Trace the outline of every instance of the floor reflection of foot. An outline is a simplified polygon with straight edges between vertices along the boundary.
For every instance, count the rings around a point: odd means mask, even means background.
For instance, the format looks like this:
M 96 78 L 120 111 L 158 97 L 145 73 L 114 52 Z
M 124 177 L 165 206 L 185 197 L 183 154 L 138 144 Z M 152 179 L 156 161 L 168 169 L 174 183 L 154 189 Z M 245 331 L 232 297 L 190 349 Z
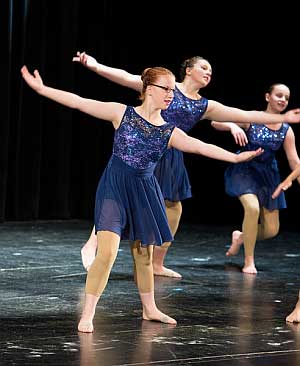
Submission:
M 244 273 L 243 280 L 243 285 L 244 289 L 248 289 L 246 290 L 252 289 L 253 286 L 255 282 L 257 277 L 252 275 L 253 274 L 248 274 Z
M 142 325 L 141 323 L 142 328 L 141 329 L 144 336 L 147 333 L 149 333 L 149 335 L 160 335 L 164 333 L 169 330 L 176 328 L 176 324 L 163 323 L 159 322 L 152 321 L 142 320 Z
M 93 333 L 85 333 L 79 332 L 78 334 L 80 342 L 80 365 L 83 366 L 93 366 L 95 363 L 95 351 L 93 341 L 94 337 Z
M 131 364 L 140 365 L 148 365 L 152 364 L 153 358 L 153 344 L 159 344 L 160 348 L 164 344 L 166 344 L 166 350 L 170 353 L 170 339 L 174 339 L 173 329 L 176 328 L 176 325 L 150 321 L 142 320 L 141 327 L 141 331 L 139 335 L 136 349 Z M 157 351 L 157 348 L 154 349 Z
M 296 322 L 287 322 L 286 325 L 294 332 L 295 332 L 296 335 L 299 336 L 300 339 L 300 323 Z
M 300 323 L 295 323 L 287 322 L 286 325 L 292 332 L 294 337 L 295 343 L 295 347 L 299 349 L 300 345 Z
M 240 265 L 236 264 L 226 263 L 225 266 L 225 271 L 236 272 L 242 272 L 242 267 Z

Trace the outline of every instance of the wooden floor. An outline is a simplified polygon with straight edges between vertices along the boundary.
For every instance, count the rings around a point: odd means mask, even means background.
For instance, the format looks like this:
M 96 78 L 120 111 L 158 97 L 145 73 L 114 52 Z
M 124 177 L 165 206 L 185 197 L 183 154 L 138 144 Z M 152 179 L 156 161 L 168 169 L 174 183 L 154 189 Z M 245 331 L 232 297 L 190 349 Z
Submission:
M 154 365 L 229 365 L 300 366 L 300 325 L 286 323 L 285 318 L 295 305 L 300 285 L 299 277 L 300 231 L 281 232 L 277 238 L 257 243 L 256 262 L 259 273 L 255 276 L 242 274 L 243 251 L 228 260 L 225 255 L 232 228 L 201 226 L 182 224 L 167 257 L 168 266 L 184 275 L 182 280 L 155 277 L 156 302 L 160 308 L 178 321 L 177 327 L 141 320 L 141 307 L 137 291 L 132 276 L 132 262 L 128 242 L 122 242 L 108 285 L 97 307 L 94 334 L 77 334 L 77 323 L 81 307 L 86 275 L 81 263 L 80 248 L 89 235 L 92 223 L 78 221 L 60 222 L 14 223 L 0 224 L 0 321 L 0 365 L 58 365 L 71 366 Z

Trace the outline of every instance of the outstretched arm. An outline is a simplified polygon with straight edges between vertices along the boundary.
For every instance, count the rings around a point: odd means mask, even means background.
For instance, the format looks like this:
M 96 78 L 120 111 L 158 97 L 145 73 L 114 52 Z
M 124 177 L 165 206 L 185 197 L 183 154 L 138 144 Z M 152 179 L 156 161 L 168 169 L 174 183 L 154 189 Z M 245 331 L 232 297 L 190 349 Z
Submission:
M 282 191 L 285 191 L 291 186 L 293 181 L 298 178 L 299 185 L 300 183 L 299 179 L 300 177 L 300 163 L 287 178 L 282 182 L 281 182 L 273 193 L 272 196 L 273 199 L 277 198 Z
M 230 131 L 233 136 L 236 143 L 237 144 L 241 146 L 245 146 L 248 142 L 247 136 L 244 130 L 236 123 L 226 122 L 222 122 L 212 121 L 211 124 L 216 130 L 223 131 Z M 246 125 L 245 123 L 244 128 Z
M 193 153 L 205 156 L 213 159 L 220 160 L 228 162 L 237 163 L 250 160 L 259 155 L 264 151 L 260 148 L 255 151 L 248 151 L 237 154 L 228 151 L 222 148 L 212 144 L 205 143 L 198 139 L 191 137 L 181 130 L 175 127 L 171 136 L 169 146 L 188 153 Z
M 80 63 L 92 71 L 109 80 L 126 87 L 139 91 L 141 91 L 143 86 L 141 76 L 132 74 L 122 69 L 114 68 L 106 66 L 97 62 L 97 60 L 91 56 L 88 55 L 84 52 L 77 52 L 76 56 L 71 60 Z
M 118 103 L 102 102 L 90 99 L 83 98 L 75 94 L 61 90 L 49 87 L 43 84 L 42 78 L 40 77 L 39 73 L 36 69 L 32 75 L 25 66 L 23 66 L 21 70 L 22 77 L 29 86 L 39 94 L 48 98 L 58 103 L 73 109 L 77 109 L 94 117 L 112 122 L 115 128 L 118 127 L 125 110 L 126 106 L 122 104 Z
M 248 111 L 232 107 L 226 106 L 218 102 L 209 99 L 208 107 L 203 117 L 205 119 L 214 120 L 220 122 L 227 122 L 229 121 L 237 123 L 245 123 L 268 124 L 281 123 L 285 122 L 290 123 L 300 123 L 300 108 L 289 111 L 283 114 L 277 114 L 269 113 L 261 111 Z

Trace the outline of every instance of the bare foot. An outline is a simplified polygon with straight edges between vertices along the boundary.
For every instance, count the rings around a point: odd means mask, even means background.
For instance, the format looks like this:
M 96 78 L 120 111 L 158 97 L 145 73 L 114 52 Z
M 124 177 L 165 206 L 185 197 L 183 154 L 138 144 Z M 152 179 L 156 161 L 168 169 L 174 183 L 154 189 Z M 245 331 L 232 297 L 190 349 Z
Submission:
M 86 271 L 88 271 L 94 260 L 96 255 L 97 241 L 96 243 L 96 247 L 93 242 L 92 244 L 89 239 L 89 241 L 81 248 L 81 256 L 83 267 L 84 267 Z
M 254 256 L 252 255 L 247 255 L 246 257 L 245 255 L 244 266 L 242 272 L 249 274 L 257 274 L 257 270 L 255 266 Z
M 93 333 L 94 330 L 92 321 L 86 320 L 81 318 L 78 325 L 78 330 L 79 332 L 88 333 Z
M 247 266 L 245 265 L 242 270 L 243 273 L 252 274 L 257 274 L 257 270 L 255 266 L 256 265 L 249 265 Z
M 155 265 L 153 265 L 153 271 L 154 275 L 161 276 L 163 276 L 175 278 L 182 278 L 182 275 L 179 273 L 175 271 L 165 267 L 164 266 L 160 267 L 155 267 Z
M 148 310 L 147 315 L 145 310 L 143 310 L 143 319 L 146 320 L 152 321 L 156 321 L 168 324 L 177 324 L 177 321 L 174 319 L 163 313 L 157 309 L 155 310 L 149 312 Z
M 232 241 L 231 245 L 229 249 L 226 253 L 226 256 L 230 256 L 237 255 L 240 249 L 242 242 L 243 244 L 242 232 L 241 232 L 237 230 L 232 232 Z
M 292 322 L 299 323 L 300 323 L 300 301 L 299 299 L 293 311 L 286 317 L 286 321 L 289 322 L 294 323 Z

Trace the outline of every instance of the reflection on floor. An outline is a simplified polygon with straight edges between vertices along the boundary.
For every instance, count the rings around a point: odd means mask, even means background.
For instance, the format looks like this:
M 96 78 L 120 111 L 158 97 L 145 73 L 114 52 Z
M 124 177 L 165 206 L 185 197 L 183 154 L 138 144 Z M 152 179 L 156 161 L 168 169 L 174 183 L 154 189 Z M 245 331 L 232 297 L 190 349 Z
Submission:
M 0 365 L 62 365 L 66 366 L 157 365 L 229 365 L 300 366 L 300 324 L 286 324 L 285 318 L 295 305 L 300 285 L 299 276 L 300 232 L 281 232 L 277 238 L 257 243 L 256 262 L 259 273 L 255 276 L 242 274 L 243 250 L 235 257 L 225 258 L 226 246 L 229 242 L 231 228 L 182 225 L 167 258 L 168 266 L 184 275 L 182 280 L 155 277 L 156 302 L 162 310 L 178 320 L 177 327 L 141 320 L 141 306 L 132 276 L 132 263 L 128 242 L 122 242 L 108 285 L 97 307 L 94 334 L 78 334 L 76 328 L 82 302 L 86 274 L 81 264 L 80 249 L 89 234 L 91 223 L 73 221 L 69 222 L 9 223 L 0 224 L 0 312 L 1 316 L 0 339 Z

